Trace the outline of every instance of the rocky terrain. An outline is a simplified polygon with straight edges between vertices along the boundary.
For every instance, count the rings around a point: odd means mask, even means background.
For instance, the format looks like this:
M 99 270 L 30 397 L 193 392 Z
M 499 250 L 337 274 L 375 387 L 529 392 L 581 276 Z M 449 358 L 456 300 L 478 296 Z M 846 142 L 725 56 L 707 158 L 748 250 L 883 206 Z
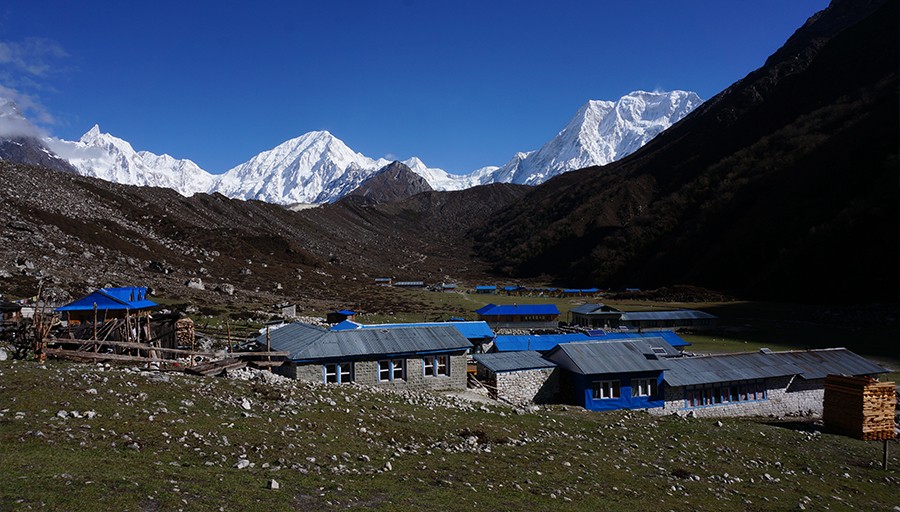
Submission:
M 0 162 L 0 274 L 3 278 L 3 293 L 13 298 L 34 296 L 40 283 L 62 301 L 106 285 L 149 285 L 157 295 L 208 304 L 275 303 L 286 301 L 332 307 L 359 301 L 375 277 L 386 275 L 402 279 L 423 279 L 429 282 L 469 279 L 483 274 L 483 268 L 470 258 L 472 248 L 463 235 L 472 219 L 463 212 L 486 219 L 499 208 L 521 197 L 529 187 L 501 184 L 448 193 L 429 192 L 398 202 L 373 205 L 351 203 L 331 205 L 296 212 L 268 203 L 227 199 L 223 196 L 199 194 L 186 198 L 169 189 L 128 186 L 37 167 Z
M 597 414 L 566 406 L 544 406 L 523 410 L 453 395 L 397 393 L 356 385 L 332 386 L 294 382 L 251 370 L 235 372 L 232 379 L 149 372 L 106 365 L 0 361 L 0 439 L 5 461 L 0 467 L 0 506 L 5 510 L 179 510 L 299 509 L 452 510 L 478 508 L 556 510 L 630 510 L 651 505 L 667 510 L 889 510 L 896 505 L 899 456 L 892 450 L 888 470 L 881 469 L 881 445 L 824 433 L 818 425 L 779 419 L 709 420 L 621 411 Z

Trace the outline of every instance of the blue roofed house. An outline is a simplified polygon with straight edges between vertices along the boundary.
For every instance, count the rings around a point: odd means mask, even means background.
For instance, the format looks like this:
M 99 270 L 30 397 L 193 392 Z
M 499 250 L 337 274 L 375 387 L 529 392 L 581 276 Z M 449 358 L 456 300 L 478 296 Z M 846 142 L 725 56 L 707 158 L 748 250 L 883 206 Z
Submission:
M 546 352 L 554 348 L 559 344 L 594 339 L 583 333 L 568 333 L 564 334 L 528 335 L 499 335 L 494 338 L 494 342 L 491 352 L 530 351 Z
M 615 332 L 589 333 L 590 339 L 599 341 L 618 340 L 628 340 L 646 338 L 661 338 L 673 347 L 680 349 L 692 345 L 683 339 L 675 332 L 666 330 L 660 331 L 628 332 Z
M 116 287 L 114 288 L 101 288 L 83 297 L 56 309 L 55 311 L 66 315 L 66 319 L 71 323 L 93 321 L 95 317 L 95 310 L 98 323 L 113 318 L 123 318 L 127 315 L 131 315 L 141 312 L 146 312 L 159 305 L 147 299 L 147 287 Z
M 337 324 L 344 321 L 353 321 L 355 318 L 356 312 L 348 309 L 344 309 L 327 313 L 326 318 L 326 323 L 331 324 Z
M 255 341 L 264 346 L 268 343 L 272 350 L 289 352 L 284 365 L 273 368 L 277 373 L 293 378 L 307 381 L 339 384 L 356 383 L 375 386 L 417 390 L 464 389 L 467 381 L 467 366 L 466 353 L 473 346 L 457 329 L 447 325 L 373 329 L 330 330 L 302 323 L 292 323 L 269 333 L 269 340 L 263 334 Z
M 558 320 L 560 313 L 555 304 L 541 304 L 501 305 L 489 304 L 475 311 L 480 321 L 485 321 L 493 328 L 550 329 L 558 327 Z

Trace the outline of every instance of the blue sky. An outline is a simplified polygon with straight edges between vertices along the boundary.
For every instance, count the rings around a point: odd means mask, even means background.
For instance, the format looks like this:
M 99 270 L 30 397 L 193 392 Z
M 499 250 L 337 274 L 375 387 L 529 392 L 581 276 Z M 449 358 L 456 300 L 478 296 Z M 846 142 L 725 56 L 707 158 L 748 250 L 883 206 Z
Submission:
M 32 120 L 53 136 L 75 140 L 97 122 L 102 130 L 129 141 L 135 148 L 193 160 L 209 172 L 221 173 L 284 141 L 312 130 L 328 130 L 365 156 L 404 159 L 418 155 L 427 165 L 458 173 L 505 163 L 517 151 L 534 150 L 553 137 L 588 99 L 616 99 L 633 90 L 692 90 L 706 100 L 759 66 L 810 16 L 828 5 L 825 0 L 687 1 L 432 1 L 418 0 L 282 2 L 185 1 L 123 2 L 27 0 L 0 6 L 0 95 L 17 100 Z

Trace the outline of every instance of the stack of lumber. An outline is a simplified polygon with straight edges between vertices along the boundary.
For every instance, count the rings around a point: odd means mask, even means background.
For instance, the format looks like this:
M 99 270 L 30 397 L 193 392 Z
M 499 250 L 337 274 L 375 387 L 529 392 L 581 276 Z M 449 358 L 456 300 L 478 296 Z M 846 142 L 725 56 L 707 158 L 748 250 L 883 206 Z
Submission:
M 195 340 L 195 329 L 193 320 L 189 318 L 183 318 L 176 321 L 175 326 L 177 346 L 188 347 L 193 347 Z
M 825 381 L 823 411 L 823 419 L 828 430 L 852 436 L 864 440 L 878 440 L 893 439 L 895 431 L 896 385 L 892 382 L 878 382 L 874 379 L 866 377 L 847 377 L 828 374 Z

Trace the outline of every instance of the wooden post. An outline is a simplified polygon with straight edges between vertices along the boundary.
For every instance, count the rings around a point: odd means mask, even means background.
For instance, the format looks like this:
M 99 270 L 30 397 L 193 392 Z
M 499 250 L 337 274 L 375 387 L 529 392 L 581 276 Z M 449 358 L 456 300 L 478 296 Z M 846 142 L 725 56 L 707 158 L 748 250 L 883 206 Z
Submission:
M 267 324 L 266 329 L 266 334 L 267 352 L 271 352 L 270 338 L 269 331 L 269 327 Z M 268 371 L 272 373 L 272 367 L 268 365 Z M 266 357 L 268 361 L 271 361 L 271 357 L 270 355 Z
M 228 345 L 229 353 L 232 353 L 233 351 L 230 332 L 230 324 L 228 319 L 226 317 L 226 321 L 227 341 Z
M 883 470 L 888 470 L 889 446 L 889 440 L 884 438 L 883 443 Z
M 93 335 L 92 339 L 97 341 L 97 306 L 96 301 L 93 305 Z

